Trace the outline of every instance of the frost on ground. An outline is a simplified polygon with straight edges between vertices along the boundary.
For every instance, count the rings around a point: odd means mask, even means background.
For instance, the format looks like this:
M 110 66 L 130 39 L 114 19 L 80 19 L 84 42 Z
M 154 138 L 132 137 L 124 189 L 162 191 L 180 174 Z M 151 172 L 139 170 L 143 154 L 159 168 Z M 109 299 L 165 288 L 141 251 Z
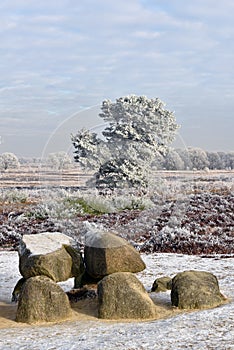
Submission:
M 34 234 L 47 231 L 53 232 L 60 231 L 74 238 L 82 244 L 82 235 L 85 229 L 85 222 L 92 222 L 97 226 L 114 232 L 130 241 L 139 251 L 148 253 L 157 252 L 166 252 L 207 255 L 212 254 L 234 254 L 234 191 L 233 172 L 216 175 L 215 171 L 211 174 L 202 173 L 192 174 L 174 172 L 165 174 L 163 178 L 155 178 L 155 183 L 146 195 L 137 193 L 137 189 L 132 193 L 127 190 L 120 194 L 115 194 L 104 196 L 98 194 L 93 188 L 83 192 L 76 189 L 63 189 L 51 186 L 41 191 L 35 189 L 14 191 L 3 189 L 0 195 L 0 249 L 15 249 L 22 234 Z
M 234 291 L 233 258 L 224 258 L 218 255 L 208 258 L 198 256 L 175 254 L 156 253 L 142 256 L 148 268 L 137 275 L 148 291 L 150 289 L 155 278 L 167 275 L 172 277 L 178 272 L 190 269 L 203 270 L 214 273 L 219 281 L 221 292 L 230 298 L 230 302 L 217 308 L 207 310 L 181 313 L 169 318 L 148 322 L 104 322 L 97 319 L 62 323 L 45 326 L 24 326 L 13 328 L 0 329 L 0 349 L 11 349 L 48 350 L 57 349 L 66 350 L 70 349 L 91 350 L 111 349 L 134 350 L 149 350 L 158 349 L 162 350 L 177 349 L 190 349 L 194 350 L 211 349 L 229 350 L 233 349 L 234 329 Z M 0 252 L 0 302 L 10 303 L 11 292 L 19 276 L 18 267 L 18 256 L 16 252 Z M 170 301 L 170 293 L 153 293 L 155 302 L 166 303 Z M 63 284 L 64 290 L 71 287 L 71 280 Z

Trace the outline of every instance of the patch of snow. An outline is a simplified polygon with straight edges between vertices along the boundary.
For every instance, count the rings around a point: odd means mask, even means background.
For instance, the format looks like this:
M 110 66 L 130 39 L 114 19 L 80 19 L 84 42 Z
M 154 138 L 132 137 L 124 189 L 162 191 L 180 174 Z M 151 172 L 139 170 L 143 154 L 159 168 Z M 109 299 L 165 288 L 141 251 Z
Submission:
M 45 233 L 40 233 L 36 235 L 24 235 L 22 240 L 25 245 L 26 246 L 22 249 L 26 248 L 30 251 L 32 255 L 47 254 L 55 251 L 63 247 L 61 246 L 65 244 L 70 246 L 73 242 L 74 243 L 73 239 L 65 235 L 60 232 L 43 232 Z

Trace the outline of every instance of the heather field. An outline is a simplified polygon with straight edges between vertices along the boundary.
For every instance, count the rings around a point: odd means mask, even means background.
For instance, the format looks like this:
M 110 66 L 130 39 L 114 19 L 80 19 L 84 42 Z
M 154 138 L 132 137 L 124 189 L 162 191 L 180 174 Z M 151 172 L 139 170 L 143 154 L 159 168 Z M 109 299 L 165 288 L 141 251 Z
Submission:
M 100 195 L 96 189 L 85 187 L 85 181 L 90 177 L 76 168 L 61 172 L 54 172 L 48 169 L 38 169 L 32 167 L 1 174 L 0 203 L 0 222 L 1 226 L 0 239 L 1 249 L 14 250 L 22 234 L 34 234 L 47 231 L 61 231 L 75 238 L 82 247 L 84 234 L 90 226 L 112 231 L 128 240 L 140 251 L 146 253 L 161 252 L 206 255 L 215 254 L 234 255 L 234 197 L 233 193 L 234 183 L 234 171 L 224 171 L 194 172 L 165 171 L 155 172 L 152 176 L 152 185 L 147 193 L 137 191 L 123 190 Z

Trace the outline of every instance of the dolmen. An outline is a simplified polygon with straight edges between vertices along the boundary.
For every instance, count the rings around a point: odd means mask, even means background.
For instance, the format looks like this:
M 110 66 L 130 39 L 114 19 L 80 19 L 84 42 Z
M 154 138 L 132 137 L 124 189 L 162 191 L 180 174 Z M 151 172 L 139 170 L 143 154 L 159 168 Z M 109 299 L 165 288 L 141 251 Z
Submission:
M 15 288 L 12 295 L 12 300 L 19 301 L 16 316 L 16 321 L 25 323 L 56 322 L 70 318 L 73 313 L 68 295 L 57 283 L 67 280 L 72 277 L 74 278 L 74 288 L 69 292 L 73 297 L 89 294 L 89 286 L 95 284 L 95 297 L 97 294 L 98 318 L 115 320 L 126 319 L 150 320 L 160 317 L 161 306 L 155 304 L 146 290 L 135 274 L 144 270 L 146 266 L 137 250 L 124 239 L 111 232 L 97 230 L 88 232 L 85 237 L 84 251 L 82 253 L 78 244 L 70 237 L 59 232 L 46 232 L 33 235 L 24 235 L 20 243 L 18 251 L 19 255 L 19 269 L 22 276 Z M 191 270 L 182 272 L 173 277 L 160 277 L 155 280 L 150 292 L 162 292 L 171 290 L 171 306 L 181 309 L 198 309 L 214 307 L 223 303 L 225 299 L 220 292 L 217 278 L 209 272 Z
M 88 283 L 96 283 L 103 280 L 103 284 L 100 284 L 98 298 L 100 318 L 125 318 L 131 316 L 131 318 L 152 318 L 155 314 L 154 305 L 141 283 L 133 273 L 139 272 L 145 269 L 145 265 L 138 252 L 125 240 L 110 232 L 95 231 L 87 234 L 84 250 L 84 258 L 73 239 L 59 232 L 46 232 L 33 235 L 24 235 L 20 243 L 18 251 L 19 255 L 19 269 L 22 277 L 13 291 L 12 300 L 19 302 L 15 321 L 28 323 L 61 321 L 70 317 L 72 312 L 67 295 L 57 283 L 74 277 L 75 283 L 74 287 L 79 288 Z M 112 296 L 112 303 L 116 299 L 120 305 L 124 302 L 126 306 L 124 312 L 117 307 L 115 315 L 106 311 L 110 304 L 111 298 L 106 298 L 106 293 Z M 130 298 L 134 294 L 134 305 L 141 305 L 142 312 L 137 307 L 135 314 L 127 312 L 127 306 L 131 308 Z M 112 292 L 104 286 L 109 286 L 107 276 L 112 276 L 113 280 L 118 281 L 117 285 L 112 283 Z M 137 285 L 140 290 L 136 293 Z M 122 293 L 117 292 L 122 288 Z M 106 305 L 105 300 L 109 299 Z

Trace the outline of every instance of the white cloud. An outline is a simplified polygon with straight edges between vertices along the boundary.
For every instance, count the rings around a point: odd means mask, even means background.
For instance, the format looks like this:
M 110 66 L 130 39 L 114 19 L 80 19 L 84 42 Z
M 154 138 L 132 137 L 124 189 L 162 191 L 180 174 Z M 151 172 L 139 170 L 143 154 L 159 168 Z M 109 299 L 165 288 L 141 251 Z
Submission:
M 136 31 L 134 34 L 134 35 L 136 38 L 145 39 L 153 39 L 157 38 L 161 36 L 161 33 L 156 31 L 151 32 L 149 31 L 145 31 L 141 30 L 143 31 Z

